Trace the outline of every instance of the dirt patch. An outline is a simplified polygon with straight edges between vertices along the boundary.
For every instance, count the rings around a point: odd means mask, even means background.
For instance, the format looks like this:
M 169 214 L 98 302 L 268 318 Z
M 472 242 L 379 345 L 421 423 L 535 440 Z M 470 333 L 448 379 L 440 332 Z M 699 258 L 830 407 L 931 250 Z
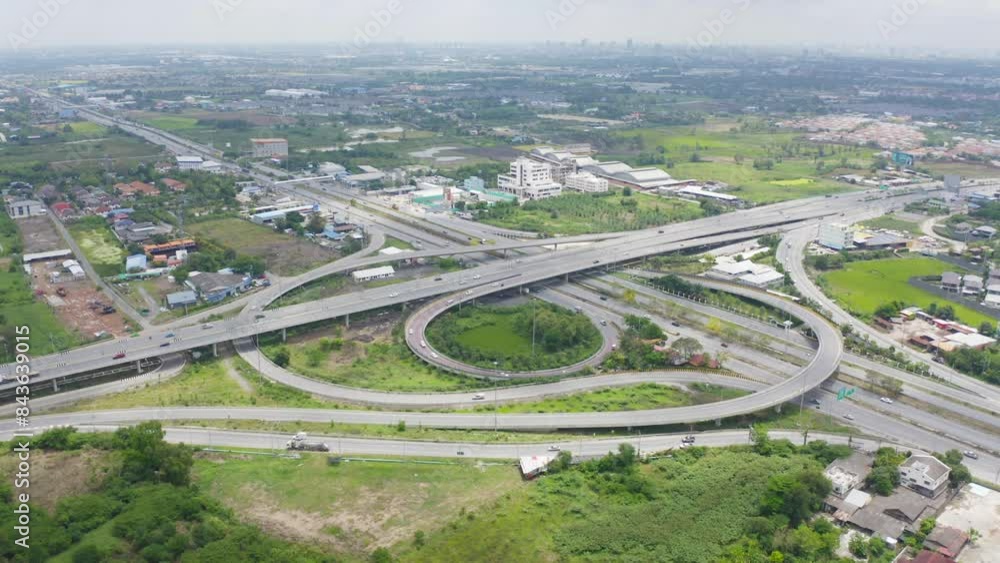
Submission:
M 51 512 L 62 498 L 86 494 L 97 490 L 115 465 L 112 454 L 97 450 L 84 450 L 77 452 L 60 452 L 42 453 L 32 450 L 31 459 L 31 501 L 37 506 Z M 0 458 L 0 467 L 5 475 L 14 475 L 17 461 L 11 453 Z
M 130 333 L 130 329 L 124 316 L 120 313 L 102 314 L 105 305 L 112 305 L 111 300 L 94 286 L 89 280 L 77 280 L 67 279 L 69 275 L 62 270 L 61 263 L 57 261 L 33 263 L 31 281 L 33 290 L 37 298 L 43 299 L 49 303 L 64 326 L 80 334 L 86 340 L 92 340 L 97 333 L 105 332 L 115 337 L 122 337 Z M 53 283 L 50 273 L 61 272 L 61 281 Z M 66 295 L 59 295 L 60 288 Z
M 69 248 L 48 217 L 36 217 L 16 221 L 22 235 L 25 254 L 38 253 Z

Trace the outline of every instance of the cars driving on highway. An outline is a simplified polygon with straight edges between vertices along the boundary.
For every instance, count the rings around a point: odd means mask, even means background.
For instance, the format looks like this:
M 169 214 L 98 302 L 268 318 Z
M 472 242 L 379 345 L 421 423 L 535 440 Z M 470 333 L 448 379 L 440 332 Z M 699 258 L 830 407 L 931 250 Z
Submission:
M 880 400 L 883 404 L 891 405 L 895 402 L 893 400 L 887 397 L 881 397 Z

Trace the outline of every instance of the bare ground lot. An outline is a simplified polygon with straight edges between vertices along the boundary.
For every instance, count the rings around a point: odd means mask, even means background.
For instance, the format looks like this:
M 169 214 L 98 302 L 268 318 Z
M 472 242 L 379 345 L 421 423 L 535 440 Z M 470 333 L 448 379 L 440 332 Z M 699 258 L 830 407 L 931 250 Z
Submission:
M 49 251 L 67 249 L 67 245 L 48 217 L 36 217 L 16 221 L 22 235 L 25 254 L 45 252 Z
M 325 248 L 306 240 L 277 232 L 270 228 L 262 226 L 237 218 L 228 218 L 187 225 L 186 230 L 197 238 L 201 237 L 213 241 L 221 246 L 233 249 L 238 253 L 262 258 L 265 262 L 267 270 L 279 275 L 286 276 L 299 274 L 341 257 L 341 253 L 329 248 Z
M 91 305 L 96 303 L 111 304 L 109 299 L 88 280 L 77 281 L 66 279 L 60 283 L 50 283 L 49 272 L 62 270 L 60 261 L 34 262 L 32 272 L 32 285 L 38 299 L 46 301 L 53 309 L 64 327 L 81 335 L 84 340 L 92 340 L 98 332 L 106 332 L 116 337 L 127 335 L 131 330 L 125 318 L 120 312 L 106 315 L 101 314 L 101 308 Z M 59 297 L 56 292 L 61 287 L 66 290 L 67 296 Z
M 982 537 L 964 550 L 958 559 L 959 563 L 988 563 L 995 562 L 1000 551 L 1000 492 L 994 491 L 973 484 L 966 486 L 937 519 L 938 524 L 950 526 L 966 532 L 972 527 L 980 533 Z

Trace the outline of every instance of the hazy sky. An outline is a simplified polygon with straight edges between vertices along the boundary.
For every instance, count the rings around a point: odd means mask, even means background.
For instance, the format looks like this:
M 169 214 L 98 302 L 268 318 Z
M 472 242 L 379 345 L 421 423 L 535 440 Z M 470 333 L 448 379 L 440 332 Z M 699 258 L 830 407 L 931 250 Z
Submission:
M 0 53 L 70 45 L 157 44 L 252 44 L 355 41 L 470 42 L 616 40 L 654 41 L 667 43 L 714 45 L 735 44 L 772 45 L 851 45 L 900 48 L 921 47 L 1000 50 L 996 34 L 1000 26 L 1000 0 L 3 0 Z

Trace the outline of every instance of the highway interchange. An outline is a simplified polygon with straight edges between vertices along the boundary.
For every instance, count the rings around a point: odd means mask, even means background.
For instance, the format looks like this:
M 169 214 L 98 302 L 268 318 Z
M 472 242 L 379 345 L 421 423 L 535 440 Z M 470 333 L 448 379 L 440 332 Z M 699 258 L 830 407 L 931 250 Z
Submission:
M 472 376 L 496 378 L 497 374 L 458 364 L 419 344 L 429 321 L 458 303 L 577 274 L 597 274 L 614 265 L 670 252 L 708 248 L 779 232 L 786 237 L 778 255 L 800 290 L 838 323 L 850 323 L 866 333 L 872 330 L 848 316 L 813 286 L 801 269 L 803 248 L 820 221 L 864 214 L 876 216 L 939 187 L 927 186 L 901 193 L 872 195 L 857 193 L 791 202 L 645 231 L 549 240 L 503 240 L 472 248 L 451 244 L 465 236 L 510 238 L 521 233 L 502 232 L 464 221 L 462 237 L 442 237 L 434 231 L 454 220 L 440 219 L 427 228 L 414 224 L 418 220 L 382 210 L 349 209 L 368 223 L 375 242 L 384 240 L 384 233 L 427 242 L 428 249 L 411 253 L 405 258 L 468 255 L 476 256 L 477 268 L 277 309 L 267 309 L 279 296 L 318 279 L 393 260 L 357 254 L 295 278 L 288 278 L 226 306 L 228 310 L 244 307 L 236 318 L 205 325 L 195 318 L 146 329 L 136 338 L 108 342 L 33 360 L 34 380 L 42 382 L 86 371 L 233 341 L 241 355 L 253 365 L 261 364 L 264 376 L 324 397 L 392 408 L 471 408 L 475 402 L 468 394 L 400 395 L 338 387 L 293 375 L 260 357 L 252 341 L 256 335 L 414 302 L 426 304 L 409 320 L 407 342 L 425 360 Z M 810 359 L 793 375 L 733 378 L 718 374 L 664 373 L 601 376 L 499 390 L 488 395 L 496 402 L 520 401 L 596 388 L 642 382 L 683 385 L 697 379 L 755 392 L 743 398 L 692 407 L 634 412 L 567 414 L 504 414 L 282 409 L 170 408 L 33 416 L 34 428 L 68 424 L 85 426 L 126 424 L 144 420 L 189 420 L 230 419 L 388 424 L 400 421 L 430 427 L 473 429 L 549 429 L 631 428 L 715 420 L 783 405 L 810 391 L 824 393 L 824 384 L 840 368 L 842 358 L 856 367 L 857 359 L 844 355 L 839 328 L 812 311 L 782 298 L 740 287 L 700 280 L 718 290 L 745 295 L 791 314 L 806 323 L 818 337 L 818 345 L 786 335 Z M 947 404 L 967 415 L 978 412 L 994 424 L 1000 396 L 995 388 L 932 363 L 935 374 L 947 379 L 949 385 L 875 366 L 913 385 L 921 399 Z M 857 421 L 862 429 L 907 446 L 935 450 L 961 446 L 962 442 L 877 413 L 875 421 Z M 169 134 L 81 108 L 84 117 L 103 124 L 113 124 L 176 152 L 217 157 L 214 151 Z M 422 444 L 360 439 L 342 442 L 354 453 L 393 453 L 409 446 L 409 455 L 455 455 L 455 444 Z M 217 445 L 264 448 L 273 435 L 213 431 Z M 480 446 L 457 445 L 477 457 L 513 457 L 532 446 Z M 345 206 L 343 192 L 327 196 L 315 182 L 305 182 L 309 189 L 288 185 L 299 194 L 331 206 Z M 548 299 L 579 303 L 589 316 L 615 317 L 580 295 L 549 292 Z M 975 475 L 993 480 L 1000 463 L 992 454 L 969 463 Z M 205 443 L 205 431 L 170 428 L 168 438 L 193 443 Z M 678 437 L 644 437 L 643 449 L 667 449 Z M 607 451 L 614 442 L 582 440 L 577 448 Z M 745 443 L 746 432 L 716 434 L 720 443 Z M 591 362 L 605 354 L 616 335 L 606 329 L 604 349 Z M 0 422 L 1 435 L 15 431 L 12 420 Z M 861 418 L 873 410 L 851 405 Z M 0 375 L 10 378 L 12 366 L 0 366 Z M 991 442 L 981 448 L 994 452 L 1000 449 Z M 509 374 L 526 378 L 547 374 Z

